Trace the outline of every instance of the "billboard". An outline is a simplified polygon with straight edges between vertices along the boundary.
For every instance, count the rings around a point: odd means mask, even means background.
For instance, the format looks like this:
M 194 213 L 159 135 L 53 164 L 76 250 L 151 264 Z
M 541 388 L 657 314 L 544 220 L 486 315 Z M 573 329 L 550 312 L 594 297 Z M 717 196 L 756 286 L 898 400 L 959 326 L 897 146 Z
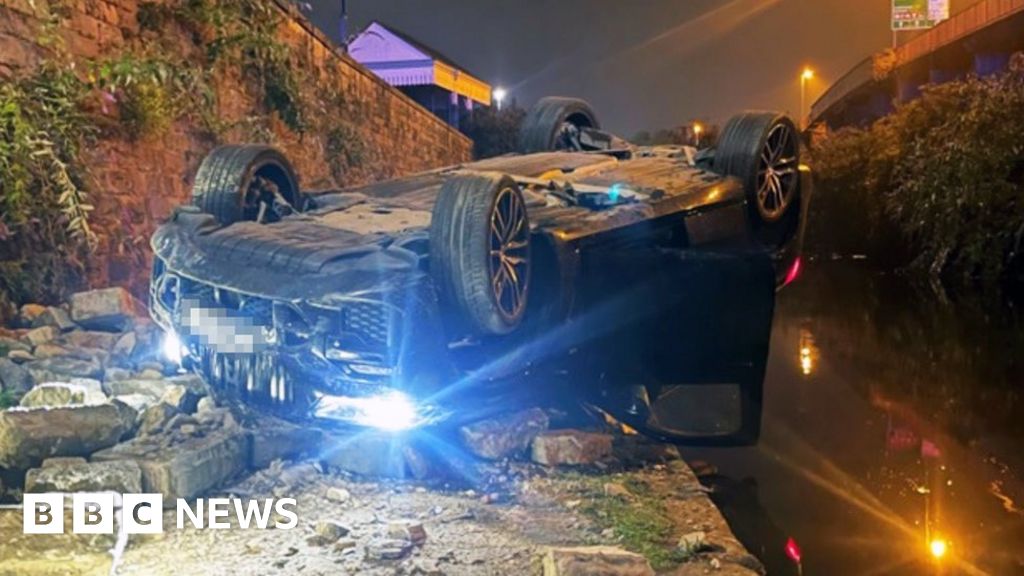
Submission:
M 892 8 L 891 29 L 896 30 L 917 30 L 928 29 L 949 18 L 949 0 L 892 0 Z

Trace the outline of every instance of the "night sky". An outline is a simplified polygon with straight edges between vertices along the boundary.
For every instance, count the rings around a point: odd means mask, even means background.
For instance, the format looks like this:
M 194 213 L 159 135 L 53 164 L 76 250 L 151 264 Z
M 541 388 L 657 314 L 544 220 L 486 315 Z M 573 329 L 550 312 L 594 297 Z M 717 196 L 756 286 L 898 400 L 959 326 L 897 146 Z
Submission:
M 796 114 L 799 103 L 799 71 L 807 64 L 819 74 L 809 85 L 809 101 L 861 59 L 891 43 L 888 0 L 349 0 L 349 31 L 354 34 L 375 18 L 390 24 L 438 50 L 486 82 L 504 87 L 525 108 L 544 95 L 580 96 L 592 102 L 606 127 L 627 137 L 639 130 L 676 126 L 696 118 L 721 122 L 736 111 L 752 108 L 777 109 Z M 310 18 L 336 39 L 341 0 L 313 0 Z M 954 11 L 970 0 L 953 1 Z

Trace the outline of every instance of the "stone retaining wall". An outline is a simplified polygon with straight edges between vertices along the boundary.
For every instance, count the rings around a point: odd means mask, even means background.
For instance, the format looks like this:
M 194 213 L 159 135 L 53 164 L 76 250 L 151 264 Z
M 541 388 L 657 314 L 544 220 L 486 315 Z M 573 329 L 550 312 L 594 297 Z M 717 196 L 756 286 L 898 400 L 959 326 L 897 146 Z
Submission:
M 322 113 L 344 115 L 363 153 L 358 164 L 333 173 L 327 159 L 327 137 L 319 118 L 312 118 L 311 126 L 300 134 L 272 119 L 267 140 L 283 149 L 293 161 L 305 189 L 354 185 L 464 161 L 470 158 L 472 142 L 339 51 L 289 4 L 273 3 L 284 15 L 278 38 L 291 47 L 293 64 L 304 69 L 310 85 L 301 87 L 306 94 L 328 85 L 344 97 L 344 109 L 326 108 Z M 90 165 L 90 180 L 85 186 L 96 209 L 92 221 L 101 241 L 89 264 L 89 285 L 124 285 L 143 298 L 150 259 L 148 239 L 153 229 L 176 205 L 188 201 L 192 179 L 202 157 L 216 144 L 253 139 L 241 128 L 213 136 L 188 120 L 178 120 L 162 134 L 134 141 L 115 135 L 104 136 L 82 159 Z M 42 42 L 47 19 L 59 5 L 64 15 L 55 26 L 67 53 L 80 71 L 91 61 L 115 55 L 148 42 L 138 20 L 139 0 L 0 0 L 0 81 L 30 72 L 53 54 Z M 246 118 L 267 118 L 268 113 L 239 68 L 217 71 L 213 86 L 216 92 L 217 115 L 223 122 L 244 124 Z M 185 54 L 205 50 L 204 44 L 173 25 L 158 33 L 172 36 Z

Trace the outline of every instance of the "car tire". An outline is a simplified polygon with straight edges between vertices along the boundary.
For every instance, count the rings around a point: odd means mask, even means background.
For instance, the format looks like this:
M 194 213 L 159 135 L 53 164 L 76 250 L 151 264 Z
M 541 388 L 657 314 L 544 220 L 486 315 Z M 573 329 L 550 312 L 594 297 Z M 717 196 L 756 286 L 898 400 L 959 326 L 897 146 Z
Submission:
M 568 125 L 578 128 L 586 127 L 600 129 L 600 123 L 595 113 L 589 104 L 583 100 L 563 97 L 545 97 L 538 101 L 526 116 L 520 130 L 520 151 L 527 154 L 568 149 L 559 137 L 564 127 Z
M 736 177 L 742 182 L 747 199 L 752 227 L 766 243 L 775 244 L 783 243 L 794 230 L 799 211 L 791 208 L 799 205 L 800 179 L 800 143 L 798 130 L 792 120 L 785 115 L 771 112 L 748 112 L 736 116 L 729 120 L 722 132 L 714 159 L 715 170 L 723 175 Z
M 249 144 L 220 146 L 209 153 L 203 160 L 197 173 L 192 191 L 193 204 L 216 218 L 219 223 L 226 225 L 241 221 L 256 221 L 259 213 L 259 197 L 263 194 L 270 194 L 271 184 L 289 206 L 280 210 L 303 211 L 305 201 L 298 184 L 298 179 L 290 163 L 282 153 L 269 146 Z M 264 216 L 270 213 L 270 219 L 279 217 L 279 210 L 266 210 Z
M 510 334 L 522 323 L 528 300 L 530 283 L 530 231 L 525 201 L 517 184 L 509 176 L 493 173 L 453 176 L 443 183 L 433 210 L 430 232 L 430 263 L 431 273 L 445 309 L 455 314 L 458 326 L 466 328 L 478 336 Z

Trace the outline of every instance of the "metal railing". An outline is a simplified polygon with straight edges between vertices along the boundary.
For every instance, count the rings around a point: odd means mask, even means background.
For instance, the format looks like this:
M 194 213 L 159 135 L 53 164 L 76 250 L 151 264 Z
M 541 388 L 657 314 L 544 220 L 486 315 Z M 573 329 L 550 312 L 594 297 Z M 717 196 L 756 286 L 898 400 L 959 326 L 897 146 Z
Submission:
M 994 24 L 1024 11 L 1024 0 L 982 0 L 896 49 L 896 69 L 927 56 L 944 47 L 977 33 Z M 829 88 L 811 107 L 810 119 L 812 123 L 818 120 L 834 106 L 856 91 L 874 80 L 873 61 L 874 55 L 860 62 Z

